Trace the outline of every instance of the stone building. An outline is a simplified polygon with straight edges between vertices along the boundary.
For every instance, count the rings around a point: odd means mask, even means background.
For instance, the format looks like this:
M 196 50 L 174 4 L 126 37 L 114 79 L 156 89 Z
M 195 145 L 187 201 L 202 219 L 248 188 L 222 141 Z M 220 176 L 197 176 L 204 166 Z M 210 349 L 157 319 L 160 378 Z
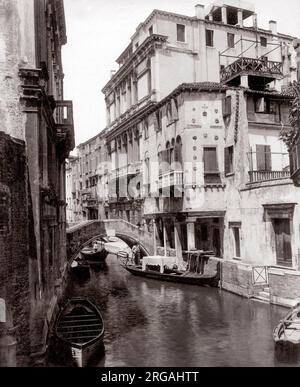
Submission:
M 0 7 L 0 149 L 0 296 L 1 311 L 0 322 L 0 365 L 21 365 L 36 364 L 43 359 L 47 345 L 48 328 L 54 316 L 57 303 L 63 288 L 63 275 L 65 267 L 66 243 L 65 161 L 74 145 L 72 101 L 64 101 L 63 88 L 63 71 L 61 57 L 61 48 L 67 42 L 63 0 L 36 1 L 32 0 L 0 0 Z
M 250 297 L 256 294 L 277 303 L 289 304 L 294 297 L 282 288 L 283 281 L 290 283 L 300 298 L 299 277 L 299 221 L 298 206 L 300 197 L 290 178 L 288 150 L 280 136 L 291 129 L 288 117 L 293 94 L 289 86 L 297 79 L 296 53 L 293 46 L 294 37 L 278 33 L 276 21 L 270 21 L 269 30 L 259 28 L 254 6 L 248 3 L 229 1 L 219 1 L 206 8 L 201 5 L 196 5 L 196 16 L 192 17 L 156 10 L 137 28 L 129 45 L 117 60 L 119 68 L 103 89 L 107 106 L 107 126 L 105 135 L 111 167 L 109 197 L 109 217 L 125 219 L 133 223 L 144 223 L 155 228 L 159 241 L 165 252 L 184 258 L 185 252 L 191 249 L 213 250 L 223 263 L 223 288 Z
M 108 195 L 108 174 L 110 170 L 110 164 L 108 161 L 105 133 L 104 132 L 77 146 L 77 156 L 69 158 L 68 163 L 67 186 L 67 196 L 69 219 L 69 224 L 87 220 L 104 219 L 108 219 L 108 214 L 106 210 Z

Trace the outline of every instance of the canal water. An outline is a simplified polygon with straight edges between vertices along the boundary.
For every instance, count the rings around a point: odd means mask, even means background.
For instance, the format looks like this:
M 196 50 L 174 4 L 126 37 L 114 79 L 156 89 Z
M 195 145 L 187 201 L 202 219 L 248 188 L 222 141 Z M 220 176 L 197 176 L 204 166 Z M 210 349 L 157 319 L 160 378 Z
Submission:
M 286 313 L 287 309 L 245 299 L 218 289 L 168 283 L 135 277 L 123 269 L 115 256 L 111 255 L 107 259 L 107 264 L 97 271 L 91 270 L 90 278 L 84 281 L 77 279 L 73 280 L 68 291 L 68 296 L 87 296 L 98 306 L 102 313 L 105 323 L 105 354 L 100 353 L 91 366 L 102 367 L 247 367 L 300 366 L 300 361 L 294 354 L 275 351 L 272 336 L 273 329 Z

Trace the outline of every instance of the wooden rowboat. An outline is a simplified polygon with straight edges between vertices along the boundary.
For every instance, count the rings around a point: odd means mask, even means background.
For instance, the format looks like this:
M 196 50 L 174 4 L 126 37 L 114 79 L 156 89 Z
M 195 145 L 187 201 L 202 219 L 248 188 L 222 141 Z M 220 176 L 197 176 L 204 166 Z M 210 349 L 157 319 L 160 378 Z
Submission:
M 59 314 L 55 328 L 56 336 L 71 348 L 72 357 L 78 367 L 85 367 L 90 359 L 103 344 L 104 328 L 104 323 L 99 309 L 88 300 L 83 298 L 69 299 L 69 301 Z
M 294 346 L 296 345 L 300 345 L 300 304 L 298 304 L 293 308 L 292 308 L 283 320 L 282 319 L 275 329 L 273 335 L 274 340 L 276 344 L 286 344 Z

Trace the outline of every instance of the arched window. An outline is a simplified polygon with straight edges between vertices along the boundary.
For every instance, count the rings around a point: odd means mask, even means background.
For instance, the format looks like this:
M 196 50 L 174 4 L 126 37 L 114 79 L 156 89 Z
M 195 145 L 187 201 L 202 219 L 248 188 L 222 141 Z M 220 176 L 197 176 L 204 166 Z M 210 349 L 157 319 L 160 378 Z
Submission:
M 146 152 L 144 160 L 145 166 L 144 177 L 145 175 L 144 179 L 144 183 L 146 184 L 150 184 L 150 159 L 149 154 L 150 153 Z
M 158 160 L 159 172 L 159 176 L 163 175 L 162 174 L 162 165 L 163 161 L 162 154 L 162 148 L 160 144 L 158 147 L 158 154 L 157 152 Z
M 182 165 L 183 161 L 182 156 L 182 141 L 181 136 L 177 136 L 176 140 L 175 149 L 175 159 L 176 167 L 177 169 L 181 167 L 180 171 L 181 169 L 182 171 Z
M 165 166 L 165 171 L 163 172 L 166 172 L 170 170 L 171 160 L 171 145 L 169 141 L 166 144 L 166 150 L 164 160 L 163 159 Z

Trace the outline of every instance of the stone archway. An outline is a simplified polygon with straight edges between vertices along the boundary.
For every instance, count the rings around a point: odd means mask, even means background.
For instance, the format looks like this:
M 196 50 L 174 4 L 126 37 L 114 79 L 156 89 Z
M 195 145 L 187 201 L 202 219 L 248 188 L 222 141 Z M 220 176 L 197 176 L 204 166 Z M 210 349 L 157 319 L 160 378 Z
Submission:
M 69 265 L 76 257 L 82 248 L 91 243 L 98 238 L 114 235 L 122 240 L 131 248 L 135 243 L 139 243 L 143 255 L 153 255 L 154 249 L 153 233 L 150 232 L 144 229 L 131 224 L 126 221 L 117 219 L 115 220 L 101 220 L 84 222 L 67 230 L 67 258 Z

